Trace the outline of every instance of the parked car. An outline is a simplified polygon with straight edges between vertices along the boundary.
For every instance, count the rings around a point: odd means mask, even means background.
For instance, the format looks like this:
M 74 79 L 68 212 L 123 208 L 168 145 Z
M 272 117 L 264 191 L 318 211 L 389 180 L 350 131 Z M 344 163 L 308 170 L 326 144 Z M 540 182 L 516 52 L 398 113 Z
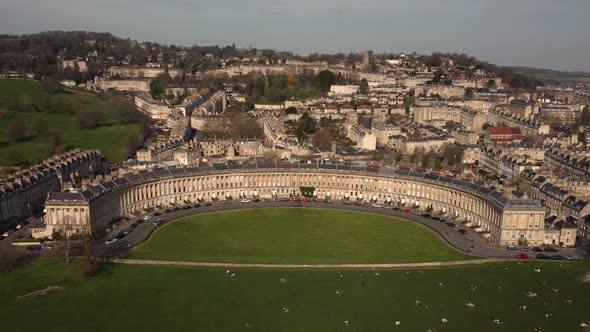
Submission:
M 300 203 L 301 201 L 301 199 L 299 198 L 294 198 L 293 197 L 292 202 L 297 203 L 295 202 Z
M 527 259 L 530 257 L 527 254 L 523 253 L 519 254 L 514 257 L 517 259 Z
M 150 215 L 146 215 L 142 218 L 145 220 L 148 220 L 152 218 L 152 216 Z
M 527 247 L 523 247 L 519 249 L 522 251 L 527 251 L 531 250 Z
M 413 212 L 409 209 L 405 209 L 401 211 L 404 213 L 409 213 Z
M 26 224 L 27 226 L 27 222 L 25 221 L 22 222 L 18 224 L 17 223 L 16 229 L 18 230 L 25 226 Z
M 160 216 L 163 214 L 159 212 L 157 212 L 152 215 L 154 216 Z
M 106 241 L 105 240 L 105 245 L 108 245 L 113 243 L 117 241 L 118 239 L 116 238 L 112 238 L 114 239 L 110 239 Z
M 543 252 L 543 249 L 542 249 L 538 247 L 533 247 L 532 250 L 534 252 Z
M 312 201 L 318 203 L 320 202 L 320 200 L 316 198 L 313 198 Z
M 549 258 L 551 257 L 545 254 L 539 254 L 535 256 L 538 257 L 536 258 L 543 260 L 551 259 Z
M 310 203 L 311 201 L 311 199 L 307 198 L 303 198 L 303 200 L 302 201 L 306 203 Z
M 515 246 L 511 245 L 509 245 L 508 247 L 507 245 L 507 250 L 514 251 L 520 250 L 519 249 L 519 248 Z
M 566 257 L 568 261 L 569 260 L 579 260 L 579 257 L 574 255 L 571 255 Z
M 154 220 L 153 223 L 154 226 L 159 226 L 162 221 L 161 219 L 156 219 L 158 220 Z
M 255 203 L 262 201 L 258 198 L 256 198 L 251 201 Z
M 186 205 L 181 208 L 183 210 L 187 210 L 191 208 L 191 206 L 190 205 Z
M 174 206 L 173 211 L 180 211 L 181 210 L 180 207 L 175 207 Z
M 383 206 L 383 205 L 376 203 L 372 204 L 372 207 L 377 208 L 382 208 Z
M 435 221 L 439 221 L 442 220 L 438 217 L 432 217 L 431 219 Z
M 40 251 L 41 249 L 41 247 L 39 246 L 27 246 L 26 249 L 28 251 L 34 252 L 36 251 Z
M 167 214 L 172 212 L 172 210 L 171 209 L 167 209 L 162 212 L 165 214 Z
M 232 202 L 233 201 L 226 200 L 222 201 L 222 204 L 226 205 L 227 204 L 232 204 Z
M 205 207 L 209 207 L 213 205 L 212 204 L 208 202 L 207 201 L 204 205 Z
M 197 204 L 199 203 L 196 204 L 192 207 L 197 208 L 201 207 L 201 204 Z
M 249 203 L 252 201 L 248 199 L 243 199 L 242 198 L 241 203 Z
M 323 202 L 329 204 L 333 203 L 332 202 L 332 200 L 328 199 L 324 199 Z
M 467 231 L 463 229 L 460 229 L 459 232 L 460 233 L 464 235 L 468 234 L 467 233 Z
M 419 215 L 425 218 L 431 218 L 431 215 L 426 213 L 422 213 L 424 214 Z
M 559 255 L 553 255 L 555 256 L 551 256 L 550 259 L 553 260 L 565 260 L 567 259 L 563 256 Z
M 452 228 L 455 228 L 456 226 L 456 224 L 451 222 L 448 222 L 447 225 Z
M 4 232 L 2 235 L 3 238 L 9 237 L 10 235 L 14 233 L 14 230 L 11 230 Z
M 351 205 L 351 202 L 347 200 L 345 200 L 341 202 L 345 205 Z
M 401 209 L 397 207 L 393 207 L 393 210 L 397 211 L 401 211 Z
M 292 204 L 292 206 L 299 207 L 303 206 L 301 205 L 303 204 L 299 201 L 294 201 Z
M 551 247 L 547 247 L 543 250 L 546 252 L 557 252 L 559 251 L 555 248 Z

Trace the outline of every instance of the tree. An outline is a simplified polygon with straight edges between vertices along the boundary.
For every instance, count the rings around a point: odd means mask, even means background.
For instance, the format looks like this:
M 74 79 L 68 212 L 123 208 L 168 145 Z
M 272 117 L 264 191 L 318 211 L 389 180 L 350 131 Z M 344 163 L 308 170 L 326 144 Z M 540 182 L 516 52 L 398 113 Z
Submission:
M 84 271 L 85 275 L 89 277 L 94 276 L 100 271 L 102 263 L 104 262 L 104 258 L 100 257 L 97 251 L 97 248 L 104 237 L 106 233 L 104 227 L 98 227 L 92 230 L 87 224 L 82 231 L 81 235 L 84 245 L 84 250 L 87 261 L 87 264 Z
M 453 166 L 461 163 L 463 158 L 463 148 L 457 144 L 453 144 L 449 143 L 450 144 L 445 144 L 442 149 L 442 157 L 443 159 L 448 165 Z
M 474 98 L 474 92 L 472 88 L 466 88 L 465 90 L 464 97 L 465 99 L 470 100 Z
M 48 127 L 46 122 L 45 119 L 41 118 L 40 116 L 36 115 L 31 120 L 31 129 L 33 133 L 37 135 L 38 138 L 44 137 L 47 133 Z
M 75 231 L 75 221 L 72 216 L 66 215 L 60 221 L 60 228 L 52 233 L 52 239 L 60 243 L 61 247 L 63 247 L 66 264 L 70 264 L 70 251 L 72 247 L 72 242 L 74 239 Z
M 20 118 L 16 118 L 8 125 L 6 133 L 10 142 L 15 143 L 23 141 L 25 138 L 25 128 L 24 123 Z
M 141 138 L 136 134 L 130 132 L 127 138 L 125 149 L 126 147 L 126 152 L 127 156 L 131 156 L 136 153 L 137 149 L 141 146 L 142 142 Z
M 286 114 L 297 114 L 297 108 L 293 107 L 288 107 L 285 111 Z
M 45 141 L 51 153 L 55 153 L 58 147 L 62 145 L 63 143 L 63 139 L 59 131 L 53 130 L 54 129 L 49 129 L 45 137 Z
M 101 112 L 96 109 L 89 109 L 87 110 L 83 110 L 79 111 L 76 115 L 76 123 L 79 129 L 87 129 L 96 128 L 99 124 L 101 120 Z
M 490 79 L 487 83 L 487 88 L 490 89 L 495 89 L 496 87 L 496 81 L 492 79 Z
M 305 134 L 309 134 L 315 132 L 316 120 L 311 117 L 308 112 L 305 112 L 301 117 L 298 122 L 298 129 L 302 129 L 300 130 Z
M 321 150 L 326 150 L 330 149 L 333 141 L 333 132 L 331 128 L 325 127 L 320 129 L 318 132 L 313 135 L 312 140 L 313 145 L 317 148 Z
M 362 94 L 367 94 L 369 92 L 369 88 L 368 81 L 364 78 L 360 81 L 359 88 L 359 92 Z
M 331 86 L 335 84 L 336 80 L 336 77 L 333 72 L 332 72 L 328 70 L 323 70 L 318 74 L 317 79 L 317 86 L 320 91 L 324 93 L 328 92 L 329 91 Z
M 168 86 L 170 79 L 171 79 L 168 73 L 163 73 L 154 78 L 152 82 L 150 84 L 150 91 L 152 95 L 154 98 L 163 96 Z
M 262 137 L 262 129 L 258 122 L 254 119 L 242 113 L 237 113 L 231 118 L 230 123 L 230 131 L 233 136 L 242 138 L 253 137 Z

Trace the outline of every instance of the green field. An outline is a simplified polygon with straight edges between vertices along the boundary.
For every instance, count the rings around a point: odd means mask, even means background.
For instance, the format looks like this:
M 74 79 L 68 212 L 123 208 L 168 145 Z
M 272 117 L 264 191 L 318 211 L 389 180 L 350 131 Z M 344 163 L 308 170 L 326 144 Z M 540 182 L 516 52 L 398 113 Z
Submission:
M 5 329 L 17 331 L 327 331 L 426 331 L 430 329 L 438 331 L 532 331 L 536 327 L 543 327 L 545 331 L 586 331 L 578 325 L 589 320 L 590 284 L 580 282 L 581 277 L 590 270 L 588 263 L 568 263 L 540 262 L 511 263 L 426 269 L 371 270 L 238 270 L 232 278 L 223 269 L 209 269 L 174 267 L 112 266 L 104 273 L 91 279 L 82 278 L 77 262 L 66 267 L 61 260 L 42 260 L 14 272 L 0 274 L 0 318 Z M 56 285 L 63 285 L 63 291 L 21 300 L 17 296 Z M 539 295 L 531 299 L 524 294 L 529 290 Z M 492 322 L 493 317 L 502 320 L 502 325 Z M 467 303 L 475 303 L 475 308 L 467 308 Z M 399 327 L 394 327 L 396 320 L 401 322 Z M 418 299 L 423 305 L 415 305 Z
M 130 258 L 214 262 L 278 263 L 310 264 L 331 263 L 382 263 L 448 261 L 470 258 L 448 246 L 437 234 L 423 226 L 396 218 L 373 214 L 319 209 L 298 209 L 256 209 L 215 213 L 193 216 L 172 222 L 157 230 L 147 242 L 132 251 Z
M 5 110 L 6 118 L 0 120 L 0 166 L 9 166 L 28 165 L 38 162 L 51 155 L 45 142 L 40 138 L 36 137 L 29 125 L 34 117 L 40 118 L 51 129 L 59 131 L 63 138 L 64 146 L 100 150 L 108 160 L 116 162 L 127 159 L 126 144 L 129 135 L 142 136 L 140 124 L 118 124 L 107 121 L 98 127 L 91 129 L 81 129 L 76 126 L 75 114 L 59 113 L 50 113 L 34 111 L 39 105 L 43 96 L 47 94 L 42 89 L 38 81 L 0 79 L 0 101 L 15 96 L 23 96 L 29 110 L 20 112 Z M 75 111 L 82 109 L 89 109 L 100 106 L 104 101 L 93 94 L 71 90 L 67 90 L 56 95 L 71 103 Z M 10 142 L 6 134 L 7 129 L 11 123 L 18 119 L 22 120 L 26 127 L 26 139 L 22 142 L 14 143 Z

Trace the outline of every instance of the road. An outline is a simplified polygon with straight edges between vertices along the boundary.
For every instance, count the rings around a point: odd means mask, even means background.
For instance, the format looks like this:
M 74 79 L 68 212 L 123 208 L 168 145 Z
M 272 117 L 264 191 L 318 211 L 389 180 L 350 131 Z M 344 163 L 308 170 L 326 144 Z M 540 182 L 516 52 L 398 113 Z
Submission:
M 208 206 L 203 205 L 200 207 L 170 212 L 165 214 L 161 211 L 155 211 L 149 214 L 151 218 L 143 222 L 122 239 L 107 245 L 102 245 L 98 248 L 98 252 L 107 256 L 115 257 L 133 247 L 145 242 L 157 228 L 166 223 L 188 216 L 215 212 L 257 208 L 319 208 L 371 213 L 397 217 L 408 220 L 432 229 L 447 243 L 458 250 L 473 256 L 487 258 L 514 258 L 518 251 L 509 251 L 505 248 L 490 244 L 473 230 L 458 223 L 456 228 L 452 228 L 444 224 L 434 220 L 409 213 L 404 213 L 393 209 L 377 208 L 369 206 L 346 205 L 339 201 L 328 203 L 315 202 L 303 203 L 303 207 L 293 207 L 291 202 L 260 201 L 262 202 L 223 204 L 217 201 Z M 118 225 L 104 240 L 113 238 L 137 221 L 143 219 L 143 214 Z M 589 259 L 584 251 L 572 248 L 560 249 L 558 255 L 567 256 L 577 256 L 582 259 Z M 37 253 L 42 256 L 56 256 L 64 254 L 57 250 L 44 250 Z M 7 240 L 1 241 L 8 244 L 11 238 L 15 238 L 27 230 L 25 229 L 14 234 Z M 161 225 L 156 226 L 152 223 L 157 219 L 162 219 Z M 534 258 L 537 253 L 529 252 L 529 257 Z M 27 226 L 27 228 L 37 225 L 38 221 Z M 161 216 L 152 216 L 156 212 L 161 212 Z M 464 235 L 458 231 L 462 229 L 468 233 Z M 80 254 L 75 249 L 72 254 Z

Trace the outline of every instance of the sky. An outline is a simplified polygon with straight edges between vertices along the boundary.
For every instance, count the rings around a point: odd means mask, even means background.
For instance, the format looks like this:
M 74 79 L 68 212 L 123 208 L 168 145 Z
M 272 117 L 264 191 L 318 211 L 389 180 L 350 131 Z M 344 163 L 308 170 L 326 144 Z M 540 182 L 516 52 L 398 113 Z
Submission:
M 526 66 L 559 70 L 579 70 L 590 71 L 590 0 L 288 0 L 79 0 L 0 0 L 0 33 L 20 34 L 51 30 L 80 30 L 110 32 L 120 37 L 178 45 L 230 45 L 234 43 L 239 47 L 272 48 L 302 54 L 314 53 L 357 52 L 368 49 L 378 52 L 410 53 L 414 51 L 425 54 L 438 51 L 465 53 L 499 65 Z

